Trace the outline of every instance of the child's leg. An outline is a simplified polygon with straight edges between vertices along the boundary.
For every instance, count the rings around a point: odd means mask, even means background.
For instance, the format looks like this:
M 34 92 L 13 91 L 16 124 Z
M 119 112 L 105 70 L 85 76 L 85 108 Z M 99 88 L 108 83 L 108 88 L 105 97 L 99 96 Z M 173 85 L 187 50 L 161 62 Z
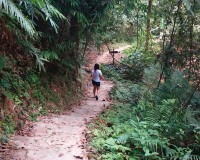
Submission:
M 96 100 L 98 100 L 98 95 L 100 86 L 96 86 Z
M 93 93 L 95 97 L 96 95 L 96 87 L 97 86 L 93 85 Z
M 100 94 L 99 93 L 100 86 L 97 86 L 96 89 L 96 95 Z

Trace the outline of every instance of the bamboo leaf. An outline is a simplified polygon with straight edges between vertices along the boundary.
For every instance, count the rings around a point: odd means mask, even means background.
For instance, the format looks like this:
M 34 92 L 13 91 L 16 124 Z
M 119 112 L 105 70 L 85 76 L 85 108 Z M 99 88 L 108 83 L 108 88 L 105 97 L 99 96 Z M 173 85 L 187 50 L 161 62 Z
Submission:
M 20 24 L 22 28 L 24 28 L 25 31 L 31 36 L 33 36 L 35 33 L 35 29 L 32 22 L 27 19 L 21 11 L 21 10 L 18 9 L 14 3 L 10 0 L 0 0 L 0 9 L 4 10 L 8 16 L 12 17 L 16 17 L 15 18 Z
M 185 5 L 187 9 L 187 10 L 191 10 L 191 5 L 189 1 L 190 0 L 183 0 L 183 2 Z

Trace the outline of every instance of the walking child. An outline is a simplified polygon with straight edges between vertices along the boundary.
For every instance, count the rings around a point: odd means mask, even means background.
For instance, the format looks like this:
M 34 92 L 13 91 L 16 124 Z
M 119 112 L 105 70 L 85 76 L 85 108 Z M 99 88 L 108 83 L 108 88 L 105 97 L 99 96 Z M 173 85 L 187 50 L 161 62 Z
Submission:
M 100 69 L 99 68 L 99 64 L 96 63 L 94 66 L 94 68 L 91 73 L 93 88 L 94 99 L 95 97 L 97 101 L 98 100 L 98 96 L 100 87 L 100 81 L 104 79 L 102 75 L 102 73 Z

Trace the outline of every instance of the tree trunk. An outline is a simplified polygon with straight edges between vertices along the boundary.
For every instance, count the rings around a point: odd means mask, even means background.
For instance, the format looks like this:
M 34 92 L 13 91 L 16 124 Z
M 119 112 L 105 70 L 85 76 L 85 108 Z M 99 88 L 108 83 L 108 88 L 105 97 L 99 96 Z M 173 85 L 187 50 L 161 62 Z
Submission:
M 145 46 L 145 50 L 146 52 L 149 48 L 150 33 L 151 26 L 150 23 L 151 12 L 152 8 L 152 4 L 153 0 L 149 0 L 148 3 L 147 18 L 146 33 L 146 39 Z
M 79 33 L 80 29 L 79 23 L 76 17 L 71 17 L 71 21 L 70 34 L 70 39 L 71 41 L 74 45 L 71 55 L 72 57 L 70 58 L 76 58 L 73 60 L 77 60 L 78 56 L 77 52 L 78 54 L 79 44 L 79 39 L 80 41 L 79 37 Z

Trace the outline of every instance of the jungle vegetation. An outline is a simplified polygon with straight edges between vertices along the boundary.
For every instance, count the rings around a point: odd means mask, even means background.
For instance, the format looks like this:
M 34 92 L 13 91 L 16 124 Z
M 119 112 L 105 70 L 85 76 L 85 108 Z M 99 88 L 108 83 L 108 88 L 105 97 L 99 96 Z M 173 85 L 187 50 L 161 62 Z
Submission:
M 0 0 L 0 105 L 1 109 L 0 122 L 1 144 L 7 143 L 9 134 L 21 129 L 27 120 L 36 120 L 38 115 L 53 112 L 60 112 L 64 109 L 69 109 L 70 105 L 82 94 L 81 83 L 81 76 L 83 72 L 81 66 L 86 63 L 85 56 L 89 48 L 98 53 L 103 45 L 108 46 L 112 43 L 125 42 L 132 44 L 132 48 L 126 51 L 127 56 L 120 64 L 103 66 L 103 70 L 107 77 L 116 81 L 116 86 L 113 90 L 112 97 L 116 102 L 113 107 L 109 109 L 107 113 L 101 115 L 100 119 L 106 123 L 97 123 L 90 126 L 93 133 L 92 145 L 98 149 L 98 156 L 104 159 L 200 159 L 200 147 L 199 112 L 200 102 L 199 85 L 200 81 L 199 72 L 200 34 L 200 0 L 120 0 L 64 0 L 60 1 L 52 0 Z M 92 128 L 99 128 L 101 131 Z

